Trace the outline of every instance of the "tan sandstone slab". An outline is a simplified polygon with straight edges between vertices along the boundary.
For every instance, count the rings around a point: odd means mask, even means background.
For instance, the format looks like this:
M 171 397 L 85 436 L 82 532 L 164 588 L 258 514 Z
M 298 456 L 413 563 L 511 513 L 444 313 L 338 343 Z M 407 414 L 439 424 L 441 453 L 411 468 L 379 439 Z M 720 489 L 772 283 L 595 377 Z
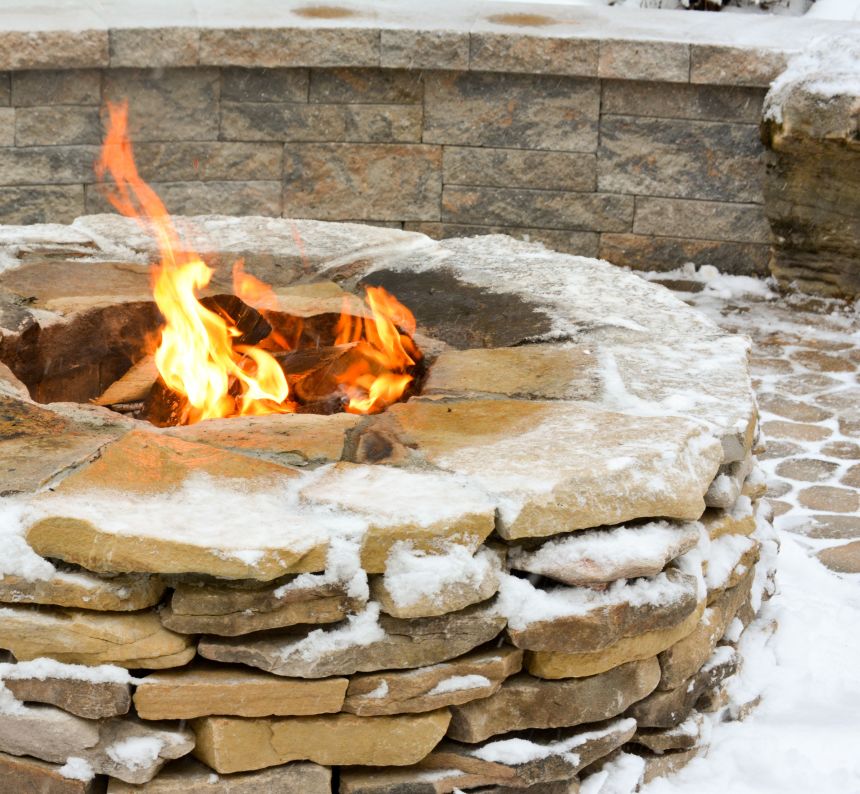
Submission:
M 146 575 L 123 575 L 107 578 L 98 577 L 86 571 L 74 572 L 56 571 L 51 578 L 40 580 L 7 575 L 0 578 L 0 603 L 39 604 L 72 607 L 101 611 L 136 611 L 157 605 L 167 586 L 159 577 Z
M 453 792 L 477 789 L 482 792 L 487 791 L 484 787 L 499 782 L 499 778 L 480 774 L 468 773 L 452 768 L 444 769 L 426 768 L 422 766 L 375 768 L 367 769 L 360 767 L 346 768 L 341 772 L 339 794 L 397 794 L 397 792 L 422 792 L 422 794 L 449 794 Z
M 606 648 L 598 651 L 571 654 L 551 651 L 529 651 L 526 655 L 526 668 L 531 675 L 545 679 L 580 678 L 599 674 L 631 661 L 643 660 L 654 656 L 673 645 L 693 631 L 701 619 L 706 605 L 702 601 L 695 610 L 675 626 L 647 631 L 641 634 L 622 638 Z
M 0 465 L 0 496 L 33 492 L 62 472 L 91 458 L 102 447 L 126 431 L 122 426 L 105 423 L 78 421 L 42 407 L 0 393 L 0 436 L 3 440 L 3 453 Z
M 98 794 L 100 783 L 94 779 L 90 781 L 73 780 L 59 774 L 60 764 L 52 764 L 30 757 L 18 757 L 0 752 L 0 779 L 10 792 L 33 794 Z
M 699 602 L 697 578 L 671 568 L 655 577 L 618 582 L 604 591 L 582 588 L 557 587 L 542 591 L 519 579 L 508 578 L 503 586 L 501 603 L 508 620 L 508 635 L 515 646 L 534 651 L 551 651 L 569 654 L 599 651 L 626 637 L 632 637 L 656 630 L 674 628 L 696 610 Z
M 140 717 L 147 720 L 188 719 L 213 715 L 226 715 L 246 717 L 287 716 L 335 713 L 341 710 L 348 683 L 346 678 L 332 678 L 317 680 L 294 680 L 233 666 L 228 667 L 200 666 L 145 676 L 137 686 L 134 696 L 134 704 Z
M 6 674 L 0 674 L 0 681 L 20 701 L 50 704 L 70 713 L 89 719 L 99 719 L 123 715 L 128 712 L 131 704 L 130 684 L 111 681 L 89 681 L 83 678 L 21 677 L 10 677 Z
M 702 735 L 703 715 L 698 713 L 693 713 L 682 723 L 672 728 L 660 729 L 644 729 L 638 730 L 632 742 L 642 745 L 657 754 L 677 750 L 687 750 L 697 746 Z
M 154 779 L 145 786 L 146 794 L 211 794 L 216 791 L 220 794 L 331 794 L 331 769 L 312 763 L 296 762 L 253 772 L 224 775 L 215 775 L 211 769 L 189 756 L 165 766 Z M 107 794 L 135 794 L 141 791 L 139 787 L 111 778 L 108 782 Z
M 755 515 L 751 503 L 741 503 L 741 499 L 731 510 L 707 509 L 700 520 L 708 533 L 710 540 L 713 541 L 727 534 L 736 534 L 748 536 L 754 532 L 756 527 Z
M 533 401 L 477 400 L 468 402 L 446 403 L 416 401 L 392 406 L 387 416 L 391 433 L 426 460 L 445 469 L 470 477 L 500 501 L 500 532 L 506 538 L 536 537 L 655 516 L 691 520 L 699 518 L 705 507 L 703 497 L 722 459 L 721 445 L 694 423 L 675 417 L 641 417 L 607 411 L 583 404 Z M 664 461 L 675 460 L 671 467 Z
M 288 572 L 322 570 L 327 543 L 317 531 L 304 540 L 256 548 L 247 531 L 253 527 L 226 527 L 229 533 L 225 539 L 219 527 L 155 526 L 144 518 L 151 499 L 163 507 L 163 500 L 191 479 L 206 474 L 221 486 L 249 493 L 269 488 L 282 487 L 298 474 L 293 470 L 265 461 L 147 431 L 134 431 L 105 449 L 97 461 L 65 478 L 53 495 L 45 495 L 39 507 L 46 516 L 27 530 L 27 541 L 42 556 L 59 558 L 95 571 L 114 572 L 203 573 L 230 578 L 273 579 Z M 106 507 L 116 501 L 117 492 L 123 493 L 122 502 L 138 497 L 137 510 L 111 524 Z M 209 528 L 214 535 L 207 535 L 203 530 Z
M 215 661 L 246 664 L 280 675 L 304 678 L 318 678 L 387 669 L 413 668 L 438 663 L 459 656 L 496 637 L 504 627 L 505 619 L 497 611 L 492 601 L 446 615 L 406 620 L 379 614 L 378 605 L 371 604 L 364 612 L 333 628 L 311 632 L 285 632 L 278 635 L 244 638 L 203 638 L 198 645 L 199 655 Z
M 440 769 L 455 769 L 496 780 L 499 784 L 516 789 L 527 788 L 560 780 L 571 780 L 583 769 L 618 748 L 635 735 L 636 722 L 628 717 L 572 730 L 558 731 L 553 737 L 517 738 L 513 743 L 508 739 L 489 740 L 473 746 L 450 741 L 444 742 L 421 763 L 421 767 Z
M 569 727 L 614 717 L 654 690 L 659 680 L 660 672 L 656 657 L 646 660 L 627 663 L 602 674 L 585 678 L 560 681 L 543 681 L 524 674 L 517 675 L 505 682 L 497 693 L 491 697 L 452 707 L 452 719 L 448 734 L 454 740 L 470 743 L 480 742 L 496 734 L 525 729 Z
M 53 763 L 64 764 L 69 757 L 79 758 L 86 762 L 96 774 L 107 774 L 129 783 L 141 784 L 151 780 L 166 761 L 182 757 L 190 752 L 194 744 L 193 735 L 188 731 L 147 725 L 132 719 L 115 718 L 101 721 L 87 720 L 48 706 L 24 706 L 11 713 L 5 713 L 0 721 L 0 751 L 14 755 L 28 755 Z
M 434 362 L 422 391 L 424 394 L 457 395 L 501 395 L 509 397 L 540 399 L 591 400 L 597 398 L 602 387 L 599 375 L 595 370 L 597 362 L 593 347 L 564 345 L 537 344 L 517 347 L 444 351 Z
M 62 662 L 92 665 L 111 663 L 130 668 L 146 667 L 156 669 L 178 666 L 187 663 L 196 653 L 191 639 L 165 629 L 154 612 L 143 612 L 130 614 L 89 612 L 69 609 L 37 609 L 29 607 L 5 607 L 0 610 L 0 647 L 10 650 L 20 662 L 46 656 Z
M 503 681 L 521 669 L 523 652 L 505 645 L 496 649 L 477 651 L 453 660 L 411 670 L 354 675 L 350 679 L 343 710 L 361 716 L 424 712 L 451 705 L 459 704 L 491 695 L 497 692 Z
M 347 714 L 310 717 L 259 719 L 245 719 L 226 717 L 206 717 L 194 722 L 193 727 L 197 740 L 194 755 L 218 772 L 227 773 L 265 768 L 296 760 L 310 760 L 324 765 L 405 766 L 416 763 L 427 755 L 444 735 L 450 721 L 450 713 L 445 709 L 416 715 L 363 717 Z
M 511 546 L 507 555 L 510 568 L 542 575 L 569 585 L 592 585 L 613 582 L 617 580 L 658 575 L 668 563 L 693 548 L 699 540 L 698 524 L 657 521 L 638 525 L 622 526 L 577 533 L 549 540 L 536 548 Z

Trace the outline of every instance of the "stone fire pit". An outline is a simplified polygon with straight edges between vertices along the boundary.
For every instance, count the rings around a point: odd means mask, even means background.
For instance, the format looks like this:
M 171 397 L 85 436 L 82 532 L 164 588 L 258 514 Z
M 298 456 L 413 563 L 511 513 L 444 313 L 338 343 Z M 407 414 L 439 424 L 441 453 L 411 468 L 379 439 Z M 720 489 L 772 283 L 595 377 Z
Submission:
M 292 414 L 228 419 L 162 429 L 88 403 L 142 355 L 143 335 L 158 328 L 147 279 L 156 244 L 132 221 L 99 214 L 65 226 L 0 227 L 0 420 L 2 488 L 9 519 L 0 560 L 0 644 L 12 657 L 0 670 L 0 775 L 12 791 L 95 792 L 107 774 L 109 791 L 193 792 L 197 791 L 395 794 L 460 790 L 562 792 L 621 752 L 639 757 L 646 779 L 681 765 L 702 747 L 702 713 L 727 707 L 723 684 L 741 663 L 734 645 L 768 593 L 774 545 L 767 515 L 756 506 L 765 486 L 755 467 L 757 412 L 747 370 L 747 341 L 724 333 L 663 289 L 600 261 L 559 254 L 502 236 L 435 242 L 420 234 L 351 224 L 210 216 L 187 219 L 183 232 L 216 265 L 244 256 L 247 270 L 273 285 L 284 311 L 306 318 L 339 311 L 345 293 L 380 284 L 413 310 L 429 368 L 420 393 L 373 416 Z

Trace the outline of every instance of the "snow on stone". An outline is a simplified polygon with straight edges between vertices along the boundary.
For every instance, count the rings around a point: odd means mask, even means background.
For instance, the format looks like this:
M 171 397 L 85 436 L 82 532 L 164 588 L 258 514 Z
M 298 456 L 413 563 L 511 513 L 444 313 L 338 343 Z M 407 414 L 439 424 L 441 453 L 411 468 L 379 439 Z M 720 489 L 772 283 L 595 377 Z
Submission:
M 470 674 L 462 676 L 453 676 L 443 679 L 430 690 L 426 695 L 435 695 L 458 691 L 481 688 L 486 687 L 491 685 L 491 681 L 486 677 L 478 674 Z
M 7 715 L 22 714 L 26 714 L 26 708 L 23 702 L 17 699 L 9 689 L 0 680 L 0 715 L 7 714 Z
M 738 641 L 745 628 L 743 623 L 739 618 L 735 617 L 729 624 L 722 638 L 725 642 L 735 643 Z
M 524 630 L 532 623 L 552 620 L 569 616 L 581 616 L 595 610 L 625 603 L 635 607 L 647 605 L 657 607 L 668 605 L 689 595 L 689 586 L 683 581 L 671 581 L 664 572 L 656 576 L 627 581 L 618 581 L 601 591 L 586 587 L 559 587 L 548 590 L 539 590 L 527 580 L 509 575 L 502 576 L 497 607 L 506 618 L 510 627 L 515 630 Z
M 639 756 L 622 752 L 605 764 L 600 771 L 585 778 L 582 782 L 580 789 L 580 794 L 632 794 L 637 791 L 645 773 L 645 760 Z
M 158 760 L 160 751 L 165 747 L 164 741 L 156 736 L 132 736 L 109 745 L 105 750 L 108 757 L 116 763 L 131 769 L 137 769 L 149 766 Z
M 744 535 L 726 534 L 711 542 L 708 551 L 705 579 L 709 591 L 723 589 L 731 576 L 739 568 L 741 557 L 754 547 L 756 541 Z
M 89 762 L 83 758 L 72 756 L 67 759 L 66 763 L 57 770 L 58 774 L 67 779 L 85 782 L 92 780 L 95 776 L 95 772 Z
M 375 699 L 380 699 L 386 697 L 389 692 L 389 686 L 387 680 L 382 680 L 378 686 L 370 692 L 366 693 L 363 697 Z
M 501 569 L 499 556 L 485 546 L 473 555 L 469 548 L 458 544 L 448 544 L 444 554 L 429 554 L 415 549 L 410 541 L 401 541 L 393 544 L 388 556 L 384 576 L 385 587 L 395 604 L 401 608 L 406 608 L 428 599 L 435 603 L 441 603 L 446 589 L 459 584 L 477 587 L 489 576 Z
M 116 683 L 121 684 L 137 682 L 126 669 L 113 665 L 106 664 L 94 666 L 64 663 L 45 657 L 41 657 L 33 660 L 14 663 L 0 663 L 0 681 L 7 680 L 32 679 L 42 680 L 53 679 L 59 679 L 83 681 L 96 684 L 103 683 Z
M 309 661 L 319 658 L 327 653 L 352 647 L 366 646 L 385 638 L 385 632 L 378 622 L 380 611 L 379 604 L 370 602 L 362 612 L 348 616 L 346 623 L 332 629 L 316 629 L 298 641 L 284 643 L 279 654 L 285 663 L 297 657 Z
M 360 551 L 360 543 L 357 539 L 347 536 L 330 537 L 327 553 L 325 570 L 323 574 L 314 574 L 310 573 L 300 574 L 292 580 L 277 588 L 273 593 L 276 598 L 283 598 L 288 592 L 299 589 L 318 587 L 335 583 L 345 584 L 347 596 L 360 601 L 367 601 L 369 597 L 369 590 L 367 574 L 361 566 Z
M 35 553 L 26 542 L 23 535 L 27 522 L 27 507 L 23 502 L 12 498 L 0 499 L 0 575 L 11 575 L 30 580 L 47 580 L 52 578 L 56 571 L 52 564 Z

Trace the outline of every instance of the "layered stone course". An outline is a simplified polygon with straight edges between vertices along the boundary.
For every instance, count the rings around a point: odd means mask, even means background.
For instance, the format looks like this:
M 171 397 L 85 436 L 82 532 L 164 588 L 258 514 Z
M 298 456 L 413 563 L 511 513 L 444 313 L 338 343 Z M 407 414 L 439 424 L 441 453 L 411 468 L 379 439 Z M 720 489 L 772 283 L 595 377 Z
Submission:
M 140 169 L 174 214 L 214 213 L 363 221 L 420 231 L 438 238 L 504 232 L 567 252 L 600 257 L 634 268 L 670 269 L 692 260 L 733 272 L 766 274 L 770 234 L 764 215 L 762 146 L 756 132 L 765 87 L 782 69 L 793 43 L 780 50 L 731 47 L 697 40 L 695 31 L 684 31 L 688 41 L 593 33 L 551 18 L 536 29 L 527 20 L 499 19 L 467 31 L 367 26 L 366 15 L 347 10 L 328 26 L 217 28 L 175 26 L 87 31 L 70 40 L 67 33 L 5 33 L 10 45 L 0 73 L 0 222 L 62 222 L 109 207 L 93 178 L 92 167 L 103 132 L 100 106 L 127 97 L 131 108 L 131 133 Z
M 283 308 L 313 319 L 358 298 L 364 285 L 384 285 L 413 307 L 429 370 L 424 391 L 373 416 L 282 414 L 159 429 L 89 402 L 127 341 L 104 318 L 130 333 L 141 327 L 154 241 L 129 220 L 101 214 L 68 226 L 6 227 L 0 254 L 13 264 L 0 277 L 0 435 L 4 436 L 3 485 L 23 509 L 1 528 L 11 570 L 0 578 L 0 648 L 11 655 L 0 667 L 0 772 L 22 788 L 64 792 L 197 791 L 380 794 L 575 790 L 599 762 L 621 752 L 642 756 L 650 776 L 683 764 L 703 749 L 702 709 L 733 719 L 721 686 L 741 665 L 737 642 L 770 592 L 776 545 L 755 463 L 758 423 L 744 340 L 727 334 L 664 290 L 603 262 L 560 254 L 502 237 L 438 242 L 404 230 L 297 220 L 201 216 L 179 224 L 182 232 L 271 282 Z M 37 405 L 39 372 L 20 351 L 51 333 L 59 350 L 83 328 L 98 328 L 106 346 L 77 347 L 66 392 L 59 391 L 65 371 L 52 371 L 53 402 Z M 534 278 L 554 286 L 536 298 Z M 49 278 L 72 269 L 77 278 Z

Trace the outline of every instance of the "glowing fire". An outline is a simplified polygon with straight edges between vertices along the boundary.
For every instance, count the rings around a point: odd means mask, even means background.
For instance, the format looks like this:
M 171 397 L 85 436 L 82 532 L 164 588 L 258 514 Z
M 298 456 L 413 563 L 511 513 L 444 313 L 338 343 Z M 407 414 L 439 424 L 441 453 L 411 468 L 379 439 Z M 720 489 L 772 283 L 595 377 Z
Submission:
M 284 371 L 271 351 L 289 351 L 291 346 L 282 334 L 274 332 L 258 346 L 238 344 L 235 339 L 243 335 L 232 321 L 202 305 L 197 296 L 209 283 L 214 272 L 198 255 L 185 249 L 162 201 L 137 173 L 127 129 L 127 104 L 108 105 L 110 125 L 95 171 L 101 181 L 109 174 L 114 183 L 108 197 L 119 212 L 149 225 L 155 232 L 162 260 L 153 270 L 153 294 L 165 320 L 154 359 L 164 384 L 183 399 L 181 423 L 188 424 L 209 418 L 291 412 L 296 409 Z M 369 288 L 366 295 L 372 317 L 352 317 L 345 302 L 336 330 L 335 345 L 345 345 L 346 361 L 335 376 L 346 401 L 345 410 L 355 413 L 378 412 L 401 397 L 414 377 L 405 371 L 422 358 L 412 339 L 416 323 L 410 311 L 381 288 Z M 244 271 L 241 259 L 233 269 L 234 292 L 243 302 L 265 314 L 278 310 L 277 298 L 270 287 Z

